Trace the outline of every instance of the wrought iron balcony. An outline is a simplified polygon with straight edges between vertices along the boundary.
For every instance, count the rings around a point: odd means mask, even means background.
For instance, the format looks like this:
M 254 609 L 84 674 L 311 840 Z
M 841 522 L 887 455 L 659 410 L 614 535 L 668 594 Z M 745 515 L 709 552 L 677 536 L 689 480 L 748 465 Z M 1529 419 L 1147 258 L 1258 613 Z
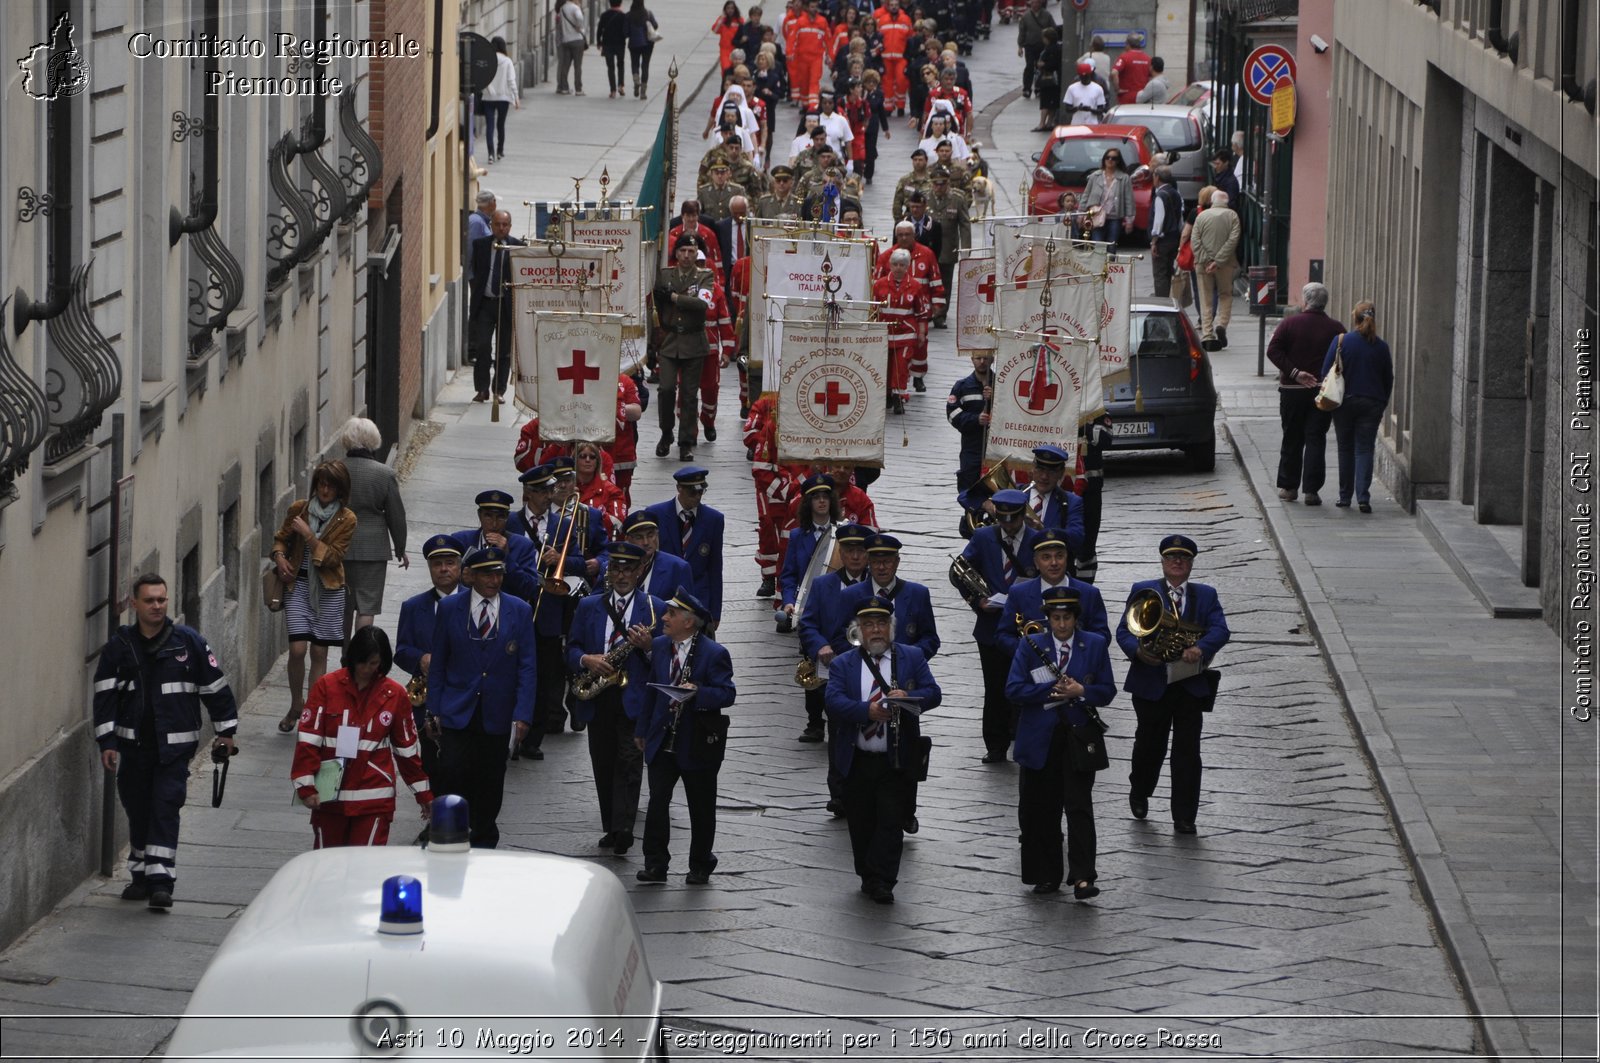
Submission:
M 0 326 L 0 502 L 8 501 L 18 495 L 14 480 L 28 469 L 32 454 L 43 441 L 48 428 L 45 394 L 16 361 L 7 339 L 7 331 Z M 4 319 L 7 300 L 0 300 L 0 323 Z

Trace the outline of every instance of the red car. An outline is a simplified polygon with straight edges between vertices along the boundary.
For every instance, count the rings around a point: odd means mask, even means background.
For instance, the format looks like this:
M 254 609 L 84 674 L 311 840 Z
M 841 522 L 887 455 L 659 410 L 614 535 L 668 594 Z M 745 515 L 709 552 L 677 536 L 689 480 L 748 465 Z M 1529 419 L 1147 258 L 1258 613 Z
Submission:
M 1054 129 L 1043 151 L 1033 157 L 1035 165 L 1028 194 L 1028 212 L 1034 215 L 1059 214 L 1061 194 L 1069 191 L 1081 196 L 1089 174 L 1100 168 L 1102 155 L 1111 148 L 1120 149 L 1125 167 L 1129 168 L 1135 206 L 1135 216 L 1131 227 L 1125 227 L 1125 232 L 1136 231 L 1140 240 L 1148 239 L 1153 183 L 1152 166 L 1165 158 L 1159 143 L 1147 127 L 1135 125 L 1061 125 Z

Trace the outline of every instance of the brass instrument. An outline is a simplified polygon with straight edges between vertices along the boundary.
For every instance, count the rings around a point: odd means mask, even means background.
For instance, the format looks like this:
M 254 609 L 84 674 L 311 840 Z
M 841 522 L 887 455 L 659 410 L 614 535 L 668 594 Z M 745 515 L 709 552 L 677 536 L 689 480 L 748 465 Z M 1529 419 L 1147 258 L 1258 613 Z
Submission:
M 993 592 L 982 573 L 963 555 L 953 555 L 949 571 L 949 578 L 952 585 L 970 605 L 976 607 L 978 602 L 989 597 Z
M 798 624 L 810 595 L 811 587 L 818 576 L 826 572 L 836 571 L 842 564 L 842 548 L 834 541 L 835 525 L 830 524 L 824 531 L 814 550 L 796 594 L 794 620 Z M 827 681 L 819 676 L 815 660 L 804 655 L 795 668 L 794 681 L 806 691 L 820 689 Z
M 1029 636 L 1043 632 L 1048 629 L 1048 625 L 1043 619 L 1027 620 L 1019 610 L 1014 615 L 1014 623 L 1020 637 L 1025 639 Z
M 628 657 L 638 648 L 625 639 L 617 647 L 604 654 L 604 660 L 614 670 L 609 674 L 585 671 L 574 677 L 570 685 L 571 692 L 578 700 L 591 700 L 613 687 L 624 690 L 629 683 L 624 667 Z M 656 622 L 653 599 L 646 598 L 650 605 L 650 628 L 654 628 Z
M 568 501 L 571 507 L 571 513 L 563 512 L 563 517 L 567 522 L 566 533 L 559 548 L 556 562 L 552 571 L 543 577 L 543 588 L 546 593 L 562 596 L 568 596 L 582 591 L 587 581 L 578 576 L 569 577 L 565 575 L 565 565 L 568 553 L 577 524 L 579 505 L 576 495 Z
M 405 689 L 412 707 L 419 708 L 425 705 L 427 698 L 427 672 L 416 673 L 407 683 Z
M 672 717 L 669 727 L 668 737 L 664 750 L 667 754 L 675 752 L 675 741 L 686 700 L 675 702 L 672 706 Z M 674 685 L 681 686 L 689 681 L 693 656 L 699 640 L 699 634 L 695 633 L 690 639 L 679 674 Z
M 816 661 L 809 657 L 803 657 L 797 664 L 793 680 L 806 691 L 819 689 L 826 685 L 827 679 L 820 676 Z M 845 638 L 850 645 L 857 647 L 861 645 L 859 626 L 853 618 L 847 626 Z
M 1135 595 L 1126 608 L 1124 622 L 1131 633 L 1140 641 L 1141 649 L 1163 662 L 1170 662 L 1179 658 L 1187 648 L 1195 645 L 1206 630 L 1203 625 L 1182 619 L 1167 608 L 1167 603 L 1158 591 L 1147 587 Z
M 1018 488 L 1015 479 L 1007 463 L 1012 459 L 1013 455 L 1007 455 L 993 465 L 990 469 L 978 482 L 978 486 L 983 487 L 991 497 L 1002 490 L 1012 490 Z

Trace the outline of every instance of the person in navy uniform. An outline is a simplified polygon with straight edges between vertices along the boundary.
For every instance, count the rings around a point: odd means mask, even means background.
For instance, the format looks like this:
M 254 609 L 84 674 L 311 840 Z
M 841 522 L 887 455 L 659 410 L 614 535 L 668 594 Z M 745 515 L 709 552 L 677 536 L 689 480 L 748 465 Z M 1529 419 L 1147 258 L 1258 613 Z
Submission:
M 897 538 L 886 534 L 875 534 L 867 543 L 869 579 L 844 592 L 843 607 L 852 613 L 868 597 L 875 596 L 890 602 L 894 609 L 896 641 L 916 647 L 927 662 L 937 654 L 941 643 L 928 589 L 925 585 L 897 578 L 902 544 Z M 907 790 L 903 802 L 905 833 L 915 834 L 920 830 L 917 814 L 917 784 L 915 778 L 907 774 Z
M 551 502 L 555 515 L 550 531 L 556 545 L 567 541 L 567 525 L 570 519 L 577 521 L 570 542 L 570 550 L 583 558 L 582 570 L 568 569 L 565 574 L 581 576 L 592 586 L 597 586 L 601 580 L 602 568 L 601 560 L 609 540 L 604 514 L 599 508 L 579 503 L 575 508 L 572 501 L 577 494 L 577 477 L 574 457 L 568 455 L 555 458 L 552 464 L 555 479 Z
M 857 524 L 846 524 L 837 529 L 835 540 L 839 546 L 842 566 L 838 571 L 821 574 L 813 583 L 808 605 L 799 623 L 798 633 L 802 656 L 815 662 L 821 685 L 805 692 L 806 728 L 799 737 L 800 742 L 821 743 L 825 737 L 825 684 L 832 660 L 852 648 L 847 636 L 853 609 L 844 603 L 844 591 L 869 580 L 867 543 L 874 535 L 873 529 Z M 836 819 L 844 816 L 843 781 L 834 768 L 830 757 L 828 776 L 829 799 L 826 808 Z
M 508 535 L 519 535 L 529 539 L 537 552 L 542 553 L 545 544 L 544 537 L 549 518 L 552 492 L 555 484 L 554 464 L 544 463 L 529 469 L 519 476 L 519 482 L 522 486 L 522 507 L 511 513 L 507 521 L 505 530 Z
M 1068 453 L 1060 447 L 1047 445 L 1034 448 L 1034 460 L 1031 471 L 1031 482 L 1026 492 L 1030 524 L 1040 528 L 1060 528 L 1066 531 L 1071 556 L 1080 556 L 1084 546 L 1084 526 L 1081 500 L 1062 484 L 1067 474 Z
M 839 521 L 839 503 L 833 476 L 819 472 L 802 481 L 802 501 L 799 508 L 798 524 L 790 533 L 779 576 L 780 599 L 776 616 L 777 629 L 781 634 L 793 630 L 796 597 L 810 561 L 825 530 Z
M 992 370 L 993 356 L 989 354 L 976 354 L 972 356 L 973 372 L 954 383 L 947 402 L 947 421 L 960 432 L 961 442 L 956 483 L 958 491 L 965 491 L 981 479 L 984 442 L 987 437 L 994 382 Z
M 471 816 L 470 841 L 473 847 L 496 848 L 500 836 L 497 821 L 503 799 L 504 776 L 510 747 L 521 741 L 532 725 L 537 677 L 532 610 L 525 601 L 501 591 L 506 569 L 506 554 L 496 547 L 482 547 L 467 555 L 464 564 L 470 574 L 471 592 L 447 596 L 436 609 L 428 678 L 428 713 L 439 720 L 440 746 L 435 793 L 460 795 L 468 802 Z
M 712 632 L 716 630 L 722 615 L 723 582 L 724 514 L 702 502 L 708 486 L 708 470 L 698 466 L 685 466 L 672 474 L 677 486 L 676 498 L 649 506 L 645 511 L 653 516 L 658 524 L 659 551 L 687 560 L 692 577 L 688 584 L 693 594 L 705 604 L 713 615 Z
M 1071 881 L 1076 899 L 1085 900 L 1097 895 L 1096 840 L 1092 793 L 1095 771 L 1073 755 L 1071 744 L 1104 741 L 1098 730 L 1073 731 L 1090 723 L 1090 710 L 1108 705 L 1117 694 L 1105 638 L 1077 627 L 1081 604 L 1079 592 L 1065 585 L 1046 589 L 1042 605 L 1049 631 L 1023 637 L 1010 666 L 1005 692 L 1019 707 L 1014 758 L 1021 768 L 1018 815 L 1021 837 L 1021 879 L 1039 894 L 1057 893 L 1063 881 Z M 1064 812 L 1067 826 L 1065 870 L 1061 823 Z
M 1131 760 L 1129 802 L 1134 818 L 1144 819 L 1148 811 L 1148 799 L 1157 785 L 1171 734 L 1171 814 L 1177 833 L 1194 834 L 1200 794 L 1202 764 L 1200 754 L 1202 715 L 1213 707 L 1215 688 L 1205 671 L 1168 684 L 1166 665 L 1145 650 L 1127 627 L 1126 608 L 1116 630 L 1116 640 L 1131 662 L 1122 689 L 1131 695 L 1138 722 Z M 1218 595 L 1212 587 L 1189 581 L 1197 546 L 1190 537 L 1174 534 L 1160 540 L 1163 578 L 1135 583 L 1129 593 L 1129 603 L 1145 589 L 1159 592 L 1169 612 L 1175 612 L 1180 619 L 1202 625 L 1205 631 L 1180 657 L 1185 664 L 1205 666 L 1229 640 L 1230 633 Z
M 713 619 L 708 608 L 682 587 L 667 604 L 662 623 L 663 634 L 655 638 L 650 649 L 649 683 L 690 690 L 690 697 L 676 704 L 661 690 L 649 689 L 635 729 L 636 742 L 647 763 L 650 793 L 643 844 L 645 866 L 635 876 L 642 882 L 665 882 L 670 862 L 670 806 L 677 782 L 683 780 L 691 827 L 688 884 L 705 884 L 719 862 L 713 850 L 716 826 L 715 809 L 721 755 L 705 739 L 718 733 L 717 719 L 736 697 L 730 653 L 704 633 Z
M 135 577 L 132 594 L 136 623 L 121 626 L 101 651 L 93 682 L 94 735 L 103 769 L 116 773 L 117 792 L 128 818 L 130 882 L 121 893 L 122 900 L 144 900 L 151 910 L 171 909 L 181 810 L 185 802 L 191 761 L 199 741 L 203 703 L 215 734 L 213 748 L 233 753 L 238 711 L 235 698 L 210 646 L 195 629 L 173 623 L 167 616 L 168 592 L 164 578 L 154 572 Z
M 627 541 L 639 547 L 644 551 L 637 583 L 650 594 L 661 599 L 670 598 L 679 586 L 687 586 L 692 582 L 688 562 L 679 557 L 659 551 L 659 528 L 654 514 L 641 510 L 628 515 L 623 524 L 623 534 Z
M 436 614 L 439 603 L 457 592 L 461 585 L 461 550 L 450 535 L 438 534 L 428 538 L 423 547 L 423 554 L 428 565 L 432 588 L 406 599 L 400 610 L 393 658 L 396 665 L 413 677 L 426 677 L 431 657 Z M 428 721 L 425 701 L 413 707 L 417 733 L 422 737 L 422 759 L 425 773 L 431 778 L 437 771 L 438 726 Z
M 1030 621 L 1045 621 L 1041 595 L 1050 588 L 1057 586 L 1069 587 L 1080 595 L 1080 628 L 1099 635 L 1109 643 L 1111 639 L 1108 617 L 1101 592 L 1094 586 L 1070 576 L 1071 565 L 1066 532 L 1061 529 L 1050 529 L 1041 533 L 1033 547 L 1033 558 L 1038 575 L 1030 580 L 1019 580 L 1014 586 L 997 627 L 998 636 L 1008 655 L 1015 655 L 1022 625 Z
M 491 489 L 479 493 L 475 498 L 479 522 L 478 528 L 459 531 L 450 535 L 464 557 L 482 548 L 493 548 L 501 551 L 505 566 L 516 573 L 508 581 L 518 585 L 535 577 L 538 559 L 532 544 L 524 537 L 508 533 L 508 523 L 514 498 L 505 491 Z
M 623 541 L 608 545 L 609 589 L 587 596 L 578 604 L 566 646 L 566 670 L 574 676 L 624 674 L 627 685 L 609 687 L 590 700 L 572 700 L 575 729 L 580 722 L 586 731 L 603 832 L 599 845 L 623 856 L 632 847 L 643 771 L 642 755 L 633 738 L 637 721 L 649 694 L 647 657 L 666 610 L 666 603 L 639 590 L 637 582 L 644 549 Z M 606 656 L 625 646 L 633 648 L 619 669 Z
M 1023 516 L 1028 496 L 1023 491 L 1013 489 L 998 491 L 992 498 L 997 523 L 978 527 L 960 554 L 981 574 L 994 597 L 968 603 L 976 613 L 973 637 L 977 646 L 984 687 L 982 735 L 986 751 L 982 759 L 985 764 L 1002 763 L 1015 731 L 1015 711 L 1003 692 L 1012 656 L 997 631 L 1000 624 L 1009 618 L 1009 596 L 1016 583 L 1035 577 L 1034 549 L 1042 533 L 1027 526 Z
M 825 705 L 834 726 L 830 753 L 845 784 L 845 807 L 856 872 L 863 890 L 878 904 L 893 904 L 904 840 L 906 777 L 914 779 L 922 756 L 920 714 L 938 707 L 943 697 L 922 653 L 913 645 L 894 640 L 894 604 L 875 595 L 858 601 L 854 613 L 862 644 L 835 658 L 830 666 Z M 912 699 L 911 703 L 895 706 L 894 700 Z

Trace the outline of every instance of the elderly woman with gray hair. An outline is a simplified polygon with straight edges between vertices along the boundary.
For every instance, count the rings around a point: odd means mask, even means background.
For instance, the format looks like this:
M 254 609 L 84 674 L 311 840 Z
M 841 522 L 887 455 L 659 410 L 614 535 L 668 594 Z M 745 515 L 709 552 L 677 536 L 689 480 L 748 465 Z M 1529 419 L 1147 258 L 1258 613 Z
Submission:
M 1291 503 L 1303 489 L 1305 505 L 1321 505 L 1319 492 L 1325 481 L 1325 447 L 1331 415 L 1316 408 L 1315 399 L 1320 384 L 1324 359 L 1333 342 L 1346 331 L 1344 326 L 1325 312 L 1330 293 L 1324 285 L 1312 281 L 1302 287 L 1302 311 L 1282 319 L 1268 344 L 1265 356 L 1279 369 L 1279 390 L 1282 439 L 1277 475 L 1278 496 Z
M 373 421 L 354 416 L 342 427 L 339 438 L 347 453 L 344 463 L 351 481 L 347 504 L 357 517 L 356 531 L 344 558 L 347 588 L 346 633 L 352 630 L 350 619 L 353 614 L 355 628 L 369 626 L 382 608 L 387 568 L 391 556 L 404 568 L 410 567 L 406 549 L 407 529 L 406 514 L 395 471 L 375 456 L 382 443 L 381 434 Z

